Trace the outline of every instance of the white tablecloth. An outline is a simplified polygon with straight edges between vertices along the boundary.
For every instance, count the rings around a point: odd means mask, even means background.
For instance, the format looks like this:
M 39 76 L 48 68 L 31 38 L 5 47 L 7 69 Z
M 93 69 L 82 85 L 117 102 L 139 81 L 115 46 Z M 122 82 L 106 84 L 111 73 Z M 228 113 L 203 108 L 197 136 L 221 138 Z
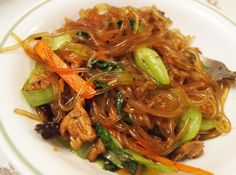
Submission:
M 24 14 L 25 10 L 26 12 L 31 6 L 40 1 L 41 0 L 0 0 L 0 26 L 1 24 L 0 31 L 0 38 L 2 38 L 7 28 L 10 28 L 10 25 L 16 21 L 14 20 L 19 18 L 19 15 Z M 234 20 L 236 21 L 236 0 L 200 0 L 208 3 L 222 11 L 224 14 L 230 17 Z M 0 175 L 19 175 L 14 168 L 8 160 L 4 153 L 0 147 Z M 3 26 L 5 27 L 3 29 L 2 25 Z M 11 12 L 15 11 L 14 12 L 14 13 Z

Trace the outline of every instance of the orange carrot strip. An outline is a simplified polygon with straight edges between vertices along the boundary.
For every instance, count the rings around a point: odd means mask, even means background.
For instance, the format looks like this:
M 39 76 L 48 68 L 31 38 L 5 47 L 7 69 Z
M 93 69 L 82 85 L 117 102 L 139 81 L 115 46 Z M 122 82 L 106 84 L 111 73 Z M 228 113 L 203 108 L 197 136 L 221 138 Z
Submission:
M 52 72 L 56 72 L 62 74 L 68 74 L 66 75 L 77 74 L 75 73 L 79 72 L 74 69 L 68 68 L 69 69 L 59 68 L 54 68 L 48 67 L 47 69 Z
M 59 57 L 57 56 L 49 46 L 42 41 L 39 41 L 34 47 L 34 51 L 39 55 L 44 63 L 49 66 L 53 68 L 63 69 L 67 69 L 69 68 L 67 64 Z M 85 82 L 85 80 L 83 79 L 78 75 L 74 73 L 75 74 L 63 74 L 62 72 L 58 71 L 55 72 L 72 88 L 77 92 L 82 88 Z M 93 97 L 95 94 L 95 90 L 90 86 L 89 86 L 83 91 L 82 95 L 83 97 L 88 99 Z
M 199 169 L 201 168 L 196 168 L 191 166 L 176 162 L 170 160 L 164 157 L 158 155 L 148 154 L 146 155 L 144 156 L 146 156 L 154 161 L 161 163 L 161 164 L 170 166 L 174 167 L 180 171 L 186 172 L 189 173 L 193 173 L 197 175 L 212 175 L 214 174 L 205 170 Z
M 148 158 L 156 162 L 160 163 L 164 165 L 173 167 L 180 171 L 194 174 L 199 175 L 212 175 L 214 174 L 205 170 L 203 170 L 199 168 L 194 167 L 180 163 L 172 161 L 164 157 L 152 153 L 146 149 L 141 149 L 136 153 L 143 155 Z M 110 126 L 106 126 L 106 128 L 110 131 L 113 136 L 117 137 L 119 136 L 118 133 L 120 132 L 118 132 L 111 127 Z

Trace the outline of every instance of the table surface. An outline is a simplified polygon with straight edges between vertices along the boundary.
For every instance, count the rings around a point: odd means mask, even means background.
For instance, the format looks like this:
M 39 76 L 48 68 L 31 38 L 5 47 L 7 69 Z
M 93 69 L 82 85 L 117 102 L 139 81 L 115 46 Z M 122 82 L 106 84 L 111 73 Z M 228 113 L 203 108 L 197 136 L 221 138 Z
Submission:
M 35 4 L 36 4 L 42 1 L 40 0 L 0 0 L 0 25 L 5 27 L 0 27 L 0 40 L 2 40 L 3 36 L 7 33 L 5 33 L 17 19 L 18 19 Z M 202 0 L 200 1 L 206 2 L 223 12 L 223 13 L 231 18 L 236 21 L 236 1 L 234 0 Z M 19 175 L 17 172 L 8 160 L 4 153 L 0 147 L 0 175 Z

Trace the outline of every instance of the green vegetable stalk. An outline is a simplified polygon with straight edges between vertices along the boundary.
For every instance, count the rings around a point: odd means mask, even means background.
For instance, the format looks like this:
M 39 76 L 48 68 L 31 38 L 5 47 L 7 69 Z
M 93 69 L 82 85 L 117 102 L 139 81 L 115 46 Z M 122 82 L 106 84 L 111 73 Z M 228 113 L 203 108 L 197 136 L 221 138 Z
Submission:
M 61 47 L 66 43 L 68 42 L 68 43 L 72 42 L 72 37 L 68 34 L 63 34 L 65 35 L 58 36 L 53 38 L 51 44 L 52 51 L 53 50 L 57 50 Z
M 136 65 L 146 73 L 149 75 L 158 82 L 163 85 L 167 85 L 170 84 L 170 78 L 169 78 L 167 70 L 162 60 L 159 55 L 155 51 L 151 49 L 146 47 L 141 47 L 143 48 L 138 48 L 134 53 L 134 58 Z
M 182 140 L 181 140 L 172 146 L 166 151 L 161 155 L 165 156 L 169 154 L 174 150 L 183 144 L 187 142 L 192 140 L 193 139 L 197 136 L 199 132 L 201 127 L 202 127 L 202 115 L 200 111 L 195 107 L 190 107 L 181 117 L 178 123 L 178 129 L 180 130 L 186 125 L 185 133 L 183 136 Z M 187 126 L 186 124 L 187 121 Z
M 84 159 L 86 159 L 88 155 L 89 151 L 90 147 L 91 148 L 93 144 L 91 143 L 86 143 L 81 147 L 83 148 L 77 149 L 72 148 L 69 141 L 62 138 L 63 137 L 58 137 L 56 140 L 63 146 L 66 148 L 72 150 L 70 151 L 74 153 L 78 156 Z
M 201 126 L 202 119 L 202 115 L 200 111 L 195 107 L 192 106 L 184 113 L 180 119 L 178 128 L 184 127 L 183 126 L 187 119 L 188 120 L 189 120 L 188 126 L 187 127 L 186 132 L 181 142 L 183 143 L 191 140 L 196 137 L 200 130 Z
M 30 105 L 30 106 L 35 107 L 45 104 L 46 104 L 52 101 L 52 99 L 53 89 L 51 88 L 45 88 L 43 89 L 28 91 L 24 89 L 22 89 L 22 92 L 25 98 Z M 27 84 L 26 85 L 27 87 Z
M 124 165 L 130 168 L 132 167 L 132 171 L 134 171 L 134 166 L 135 166 L 132 162 L 132 161 L 145 165 L 145 166 L 154 168 L 159 170 L 163 172 L 174 172 L 175 170 L 175 169 L 169 166 L 161 165 L 163 164 L 156 163 L 151 160 L 144 157 L 129 150 L 125 150 L 118 144 L 114 140 L 106 128 L 101 125 L 97 125 L 95 129 L 96 132 L 99 138 L 100 138 L 107 149 L 112 151 L 119 156 L 120 156 L 130 161 L 122 164 L 123 167 Z
M 101 138 L 101 139 L 103 143 L 106 148 L 112 151 L 119 156 L 126 157 L 124 158 L 128 158 L 131 156 L 127 153 L 115 143 L 110 135 L 110 134 L 106 128 L 101 125 L 97 125 L 95 129 L 96 132 L 99 138 Z
M 201 131 L 205 131 L 210 130 L 216 127 L 215 126 L 215 125 L 213 120 L 207 119 L 202 119 L 200 130 Z
M 50 102 L 52 101 L 53 93 L 53 89 L 50 87 L 34 90 L 28 90 L 30 86 L 30 81 L 36 77 L 37 76 L 44 73 L 44 68 L 42 65 L 38 64 L 36 64 L 34 69 L 31 74 L 29 78 L 24 85 L 22 89 L 22 91 L 23 95 L 29 104 L 30 106 L 34 107 L 49 103 Z
M 122 162 L 117 155 L 113 152 L 109 150 L 103 155 L 106 159 L 108 159 L 109 160 L 117 166 L 117 167 L 122 168 L 123 168 L 122 163 Z

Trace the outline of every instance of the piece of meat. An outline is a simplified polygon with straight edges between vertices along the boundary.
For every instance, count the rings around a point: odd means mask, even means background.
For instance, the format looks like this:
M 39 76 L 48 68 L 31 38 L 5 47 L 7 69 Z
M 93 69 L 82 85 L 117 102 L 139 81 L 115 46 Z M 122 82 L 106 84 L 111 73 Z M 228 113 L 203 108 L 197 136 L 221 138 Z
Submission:
M 189 159 L 197 158 L 198 157 L 202 155 L 203 154 L 203 150 L 204 146 L 202 142 L 200 141 L 192 141 L 187 143 L 186 143 L 182 145 L 171 154 L 171 159 L 175 161 L 180 161 L 188 158 Z
M 82 147 L 84 141 L 85 142 L 91 142 L 95 140 L 96 136 L 94 129 L 93 129 L 91 121 L 89 116 L 81 104 L 81 103 L 77 104 L 76 104 L 75 108 L 64 118 L 60 126 L 60 132 L 62 136 L 66 139 L 70 139 L 70 143 L 73 148 L 77 149 Z
M 88 160 L 91 161 L 95 161 L 97 157 L 99 154 L 103 154 L 105 152 L 105 148 L 103 143 L 99 138 L 97 141 L 89 151 L 88 156 Z

